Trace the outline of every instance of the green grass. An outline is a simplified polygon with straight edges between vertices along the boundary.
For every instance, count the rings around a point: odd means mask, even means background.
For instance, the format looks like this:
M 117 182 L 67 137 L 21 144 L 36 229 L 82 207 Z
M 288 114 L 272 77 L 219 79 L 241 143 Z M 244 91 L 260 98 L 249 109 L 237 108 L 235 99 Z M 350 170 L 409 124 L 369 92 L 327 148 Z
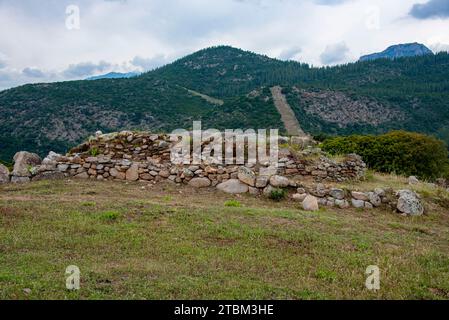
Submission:
M 0 187 L 0 299 L 449 299 L 449 215 L 446 209 L 435 205 L 428 216 L 408 218 L 380 210 L 364 211 L 328 209 L 317 213 L 303 212 L 295 201 L 274 202 L 264 198 L 230 196 L 211 190 L 198 190 L 170 185 L 150 186 L 143 188 L 141 184 L 129 184 L 89 181 L 57 181 Z M 365 270 L 370 265 L 378 265 L 381 271 L 381 290 L 372 293 L 365 288 Z M 72 292 L 65 289 L 65 268 L 74 264 L 81 269 L 81 290 Z M 223 203 L 238 203 L 242 206 L 223 206 Z M 31 293 L 24 293 L 25 288 L 31 289 Z
M 241 201 L 233 200 L 229 200 L 224 203 L 224 205 L 227 207 L 240 207 L 242 206 L 240 202 Z

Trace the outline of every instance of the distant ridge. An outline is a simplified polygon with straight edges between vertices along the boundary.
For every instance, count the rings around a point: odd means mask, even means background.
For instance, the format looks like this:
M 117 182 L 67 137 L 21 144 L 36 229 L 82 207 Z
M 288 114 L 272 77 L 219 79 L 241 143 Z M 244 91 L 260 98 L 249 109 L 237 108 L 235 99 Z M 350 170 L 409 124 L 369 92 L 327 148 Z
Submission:
M 370 61 L 380 59 L 394 59 L 404 57 L 408 57 L 428 55 L 434 55 L 432 51 L 424 45 L 419 43 L 409 43 L 407 44 L 400 44 L 391 46 L 382 52 L 363 56 L 360 59 L 360 61 Z
M 91 80 L 110 79 L 114 79 L 129 78 L 140 75 L 141 74 L 136 72 L 122 73 L 115 72 L 111 72 L 103 75 L 93 76 L 86 79 L 87 80 Z

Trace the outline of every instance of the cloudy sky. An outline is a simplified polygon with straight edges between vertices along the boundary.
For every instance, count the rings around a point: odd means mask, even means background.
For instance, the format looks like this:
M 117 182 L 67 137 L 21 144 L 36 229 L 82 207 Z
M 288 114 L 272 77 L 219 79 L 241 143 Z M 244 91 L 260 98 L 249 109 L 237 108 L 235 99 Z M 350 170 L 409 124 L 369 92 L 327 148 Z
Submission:
M 179 0 L 0 0 L 0 90 L 26 83 L 80 79 L 112 71 L 123 72 L 148 70 L 205 47 L 222 44 L 230 45 L 281 59 L 291 59 L 319 66 L 339 64 L 357 60 L 361 55 L 383 50 L 391 44 L 414 42 L 424 43 L 435 51 L 449 50 L 449 0 Z

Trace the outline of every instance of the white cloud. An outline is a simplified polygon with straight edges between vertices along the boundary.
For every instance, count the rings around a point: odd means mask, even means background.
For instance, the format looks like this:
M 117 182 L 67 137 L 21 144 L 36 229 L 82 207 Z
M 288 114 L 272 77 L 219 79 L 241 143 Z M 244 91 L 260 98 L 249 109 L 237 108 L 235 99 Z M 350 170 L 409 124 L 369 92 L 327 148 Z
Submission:
M 62 72 L 68 78 L 80 78 L 99 73 L 102 73 L 111 70 L 111 64 L 104 61 L 100 61 L 99 63 L 85 62 L 80 63 L 76 64 L 71 64 L 67 69 Z
M 44 72 L 40 70 L 41 69 L 26 67 L 28 68 L 23 69 L 22 73 L 27 77 L 32 78 L 44 78 L 45 76 Z
M 295 60 L 297 59 L 299 54 L 302 52 L 302 48 L 301 48 L 298 46 L 294 46 L 283 50 L 278 56 L 279 59 L 284 60 Z
M 327 45 L 323 53 L 320 55 L 320 59 L 323 64 L 328 65 L 340 63 L 345 61 L 349 52 L 350 51 L 345 42 L 341 42 L 335 44 Z
M 0 64 L 4 79 L 9 75 L 9 80 L 2 80 L 0 89 L 26 82 L 62 80 L 80 78 L 101 72 L 118 71 L 148 70 L 205 47 L 221 44 L 226 44 L 284 59 L 293 59 L 317 65 L 355 61 L 363 54 L 381 51 L 391 44 L 409 42 L 421 42 L 425 44 L 449 43 L 446 34 L 449 27 L 449 19 L 415 19 L 408 14 L 415 4 L 426 0 L 216 0 L 113 0 L 77 0 L 40 1 L 28 0 L 0 0 L 0 21 L 9 27 L 0 33 L 0 47 L 4 56 L 0 55 Z M 66 5 L 77 3 L 80 9 L 80 30 L 69 30 L 65 27 Z M 346 47 L 338 62 L 330 58 L 332 45 L 345 42 Z M 22 72 L 27 68 L 42 71 L 43 77 L 30 77 Z M 379 28 L 367 28 L 374 12 L 378 15 Z M 428 41 L 441 34 L 441 41 Z M 324 56 L 320 57 L 327 47 L 331 47 Z

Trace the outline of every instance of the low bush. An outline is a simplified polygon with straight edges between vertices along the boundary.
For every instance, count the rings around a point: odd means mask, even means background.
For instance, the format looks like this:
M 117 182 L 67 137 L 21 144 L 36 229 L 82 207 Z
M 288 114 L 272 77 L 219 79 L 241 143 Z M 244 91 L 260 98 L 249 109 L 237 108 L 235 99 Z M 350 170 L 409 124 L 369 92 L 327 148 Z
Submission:
M 381 172 L 390 173 L 394 173 L 407 176 L 412 175 L 418 176 L 422 179 L 433 179 L 443 176 L 448 169 L 448 152 L 447 147 L 444 142 L 434 137 L 422 134 L 403 131 L 394 131 L 386 134 L 377 136 L 369 135 L 355 135 L 344 137 L 336 137 L 325 140 L 322 144 L 322 149 L 332 154 L 345 154 L 354 153 L 359 154 L 371 169 Z
M 277 189 L 272 190 L 269 195 L 269 198 L 272 200 L 276 201 L 280 201 L 286 198 L 287 194 L 287 191 L 284 189 L 277 188 Z

